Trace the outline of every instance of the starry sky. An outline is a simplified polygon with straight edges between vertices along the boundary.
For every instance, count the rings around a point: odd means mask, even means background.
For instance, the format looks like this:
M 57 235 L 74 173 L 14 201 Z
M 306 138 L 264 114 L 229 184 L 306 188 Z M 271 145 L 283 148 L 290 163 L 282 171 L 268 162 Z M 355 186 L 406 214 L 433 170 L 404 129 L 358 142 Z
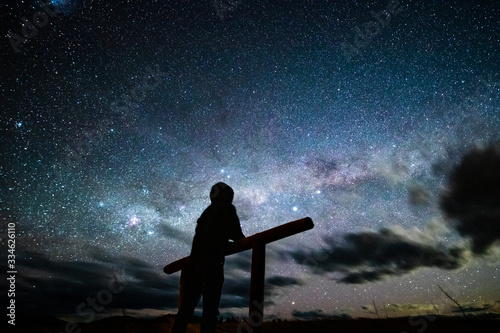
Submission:
M 322 1 L 250 0 L 148 1 L 55 0 L 43 6 L 36 1 L 9 1 L 1 5 L 1 180 L 2 258 L 6 258 L 6 223 L 16 223 L 17 310 L 24 313 L 44 313 L 77 321 L 90 321 L 94 317 L 77 306 L 117 282 L 125 287 L 95 313 L 99 316 L 126 313 L 143 316 L 176 313 L 179 274 L 164 275 L 162 266 L 188 255 L 197 219 L 209 202 L 210 187 L 221 180 L 235 190 L 234 202 L 246 236 L 308 216 L 316 223 L 314 229 L 268 245 L 266 261 L 266 318 L 375 317 L 375 307 L 391 316 L 425 314 L 457 314 L 457 308 L 440 287 L 472 314 L 488 312 L 500 313 L 500 218 L 498 214 L 499 118 L 499 10 L 494 1 Z M 251 255 L 249 251 L 226 258 L 221 314 L 242 315 L 247 313 Z M 462 194 L 472 183 L 487 184 Z M 8 269 L 2 259 L 2 277 Z

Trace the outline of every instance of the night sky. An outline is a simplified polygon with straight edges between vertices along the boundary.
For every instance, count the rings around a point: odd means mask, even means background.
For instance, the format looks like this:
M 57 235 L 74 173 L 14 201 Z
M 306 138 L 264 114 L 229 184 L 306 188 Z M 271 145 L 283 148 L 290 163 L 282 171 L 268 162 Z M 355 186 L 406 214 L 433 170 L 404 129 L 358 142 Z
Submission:
M 425 314 L 461 314 L 439 286 L 471 313 L 500 313 L 500 208 L 499 8 L 495 1 L 252 1 L 248 0 L 146 1 L 56 0 L 44 8 L 35 0 L 24 0 L 1 4 L 1 185 L 2 300 L 7 269 L 7 223 L 16 223 L 16 302 L 19 313 L 43 313 L 78 321 L 93 321 L 91 307 L 77 309 L 80 304 L 119 283 L 125 287 L 95 312 L 99 316 L 128 314 L 146 316 L 176 312 L 179 275 L 164 275 L 162 266 L 188 255 L 197 219 L 208 204 L 210 187 L 219 180 L 235 189 L 234 203 L 246 236 L 307 216 L 314 220 L 314 229 L 268 245 L 266 261 L 266 315 L 270 318 L 321 318 L 334 316 L 375 317 L 373 304 L 391 316 Z M 247 314 L 251 252 L 226 257 L 224 290 L 220 310 L 225 315 Z

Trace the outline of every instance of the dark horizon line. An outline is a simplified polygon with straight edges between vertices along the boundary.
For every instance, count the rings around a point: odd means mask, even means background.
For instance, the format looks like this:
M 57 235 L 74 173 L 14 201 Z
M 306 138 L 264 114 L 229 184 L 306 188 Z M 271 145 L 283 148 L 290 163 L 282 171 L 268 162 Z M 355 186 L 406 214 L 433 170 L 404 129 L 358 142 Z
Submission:
M 500 320 L 500 313 L 490 312 L 477 314 L 470 313 L 469 312 L 465 318 L 462 314 L 449 314 L 451 315 L 435 314 L 401 315 L 402 316 L 381 316 L 378 318 L 372 317 L 376 315 L 374 314 L 370 317 L 357 316 L 359 317 L 336 315 L 321 317 L 302 318 L 300 317 L 285 318 L 279 317 L 265 319 L 264 322 L 272 322 L 277 320 L 286 321 L 328 321 L 332 320 L 336 321 L 341 320 L 381 320 L 402 319 L 422 317 L 426 317 L 431 316 L 435 318 L 440 318 L 464 320 L 477 319 Z M 118 320 L 131 319 L 136 321 L 147 320 L 156 320 L 169 317 L 175 318 L 176 314 L 174 313 L 167 313 L 163 315 L 155 316 L 139 316 L 139 317 L 131 315 L 113 315 L 106 317 L 96 319 L 88 323 L 74 321 L 63 319 L 55 315 L 27 313 L 19 313 L 19 318 L 36 317 L 38 321 L 42 320 L 51 321 L 60 321 L 62 323 L 74 322 L 80 325 L 91 325 L 97 322 Z M 237 319 L 237 322 L 241 322 L 248 319 L 246 315 L 238 316 L 220 315 L 220 318 L 225 320 L 229 318 Z M 201 319 L 201 314 L 194 314 L 193 317 Z M 21 323 L 20 322 L 21 326 L 26 326 Z

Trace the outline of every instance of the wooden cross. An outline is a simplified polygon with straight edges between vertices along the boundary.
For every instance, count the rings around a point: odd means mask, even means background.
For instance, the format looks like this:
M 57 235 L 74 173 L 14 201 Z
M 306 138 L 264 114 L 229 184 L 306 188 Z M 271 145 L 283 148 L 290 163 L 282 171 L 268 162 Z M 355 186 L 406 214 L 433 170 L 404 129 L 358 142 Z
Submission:
M 249 322 L 251 322 L 251 328 L 247 329 L 248 332 L 259 333 L 262 331 L 264 300 L 265 262 L 265 248 L 266 244 L 270 243 L 313 228 L 314 224 L 311 218 L 307 217 L 302 219 L 290 222 L 282 225 L 253 235 L 237 241 L 226 253 L 225 256 L 252 249 L 251 275 L 249 305 Z M 171 274 L 181 270 L 180 288 L 179 297 L 179 306 L 181 303 L 184 291 L 183 286 L 185 278 L 185 269 L 189 261 L 189 256 L 171 263 L 163 268 L 166 274 Z M 258 320 L 252 320 L 255 316 Z

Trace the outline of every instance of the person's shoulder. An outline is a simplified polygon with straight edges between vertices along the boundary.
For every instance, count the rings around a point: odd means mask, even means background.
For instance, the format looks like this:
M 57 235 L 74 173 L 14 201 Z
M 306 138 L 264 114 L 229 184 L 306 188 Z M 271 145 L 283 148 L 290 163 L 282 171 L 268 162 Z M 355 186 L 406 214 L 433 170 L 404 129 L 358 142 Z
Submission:
M 236 209 L 234 205 L 231 203 L 224 202 L 220 202 L 220 203 L 211 204 L 216 206 L 218 211 L 219 211 L 226 214 L 232 214 L 236 213 Z
M 210 211 L 214 209 L 213 205 L 210 205 L 206 207 L 203 211 L 201 215 L 202 216 L 210 213 Z

